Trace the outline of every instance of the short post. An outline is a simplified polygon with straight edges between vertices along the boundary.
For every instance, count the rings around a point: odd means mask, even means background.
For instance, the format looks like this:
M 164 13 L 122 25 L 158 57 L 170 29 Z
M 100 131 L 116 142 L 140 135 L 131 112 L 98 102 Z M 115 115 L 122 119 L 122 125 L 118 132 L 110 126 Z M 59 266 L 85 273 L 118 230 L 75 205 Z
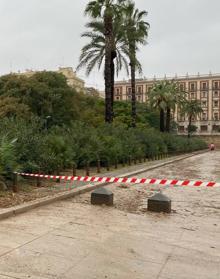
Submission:
M 87 160 L 85 169 L 86 173 L 86 176 L 89 176 L 90 174 L 90 168 L 89 163 Z
M 109 162 L 107 159 L 106 164 L 106 170 L 109 171 L 110 171 Z
M 61 182 L 60 178 L 57 178 L 56 181 L 56 183 L 60 183 Z M 58 177 L 60 175 L 60 173 L 58 169 L 56 173 Z
M 18 191 L 18 174 L 17 173 L 13 173 L 13 184 L 12 189 L 14 193 L 17 193 Z
M 170 199 L 166 196 L 161 193 L 158 193 L 148 199 L 148 210 L 151 211 L 156 212 L 160 212 L 171 213 L 171 199 Z
M 41 184 L 40 177 L 36 177 L 36 185 L 37 187 L 41 187 Z
M 76 167 L 75 162 L 72 167 L 72 175 L 75 176 L 76 176 Z
M 91 204 L 96 205 L 100 205 L 104 204 L 108 206 L 112 206 L 113 204 L 113 193 L 110 191 L 104 188 L 100 188 L 95 190 L 91 193 Z
M 129 156 L 128 161 L 128 165 L 131 166 L 131 156 Z
M 101 164 L 99 158 L 97 161 L 97 173 L 101 173 Z

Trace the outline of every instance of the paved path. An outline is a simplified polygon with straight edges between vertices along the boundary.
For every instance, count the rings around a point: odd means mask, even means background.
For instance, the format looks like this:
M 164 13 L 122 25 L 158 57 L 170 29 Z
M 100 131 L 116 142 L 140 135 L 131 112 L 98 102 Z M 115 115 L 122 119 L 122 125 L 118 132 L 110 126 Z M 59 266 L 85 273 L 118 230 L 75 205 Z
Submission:
M 170 215 L 146 213 L 134 214 L 114 208 L 96 207 L 82 202 L 77 198 L 52 204 L 0 222 L 0 279 L 19 278 L 27 278 L 100 279 L 106 278 L 112 279 L 220 279 L 220 188 L 212 189 L 182 188 L 176 187 L 174 188 L 166 188 L 165 193 L 172 198 L 174 212 Z M 220 151 L 207 154 L 199 155 L 193 158 L 140 175 L 140 177 L 149 176 L 169 178 L 211 179 L 220 181 Z M 116 188 L 113 184 L 112 191 Z M 84 194 L 82 199 L 88 195 Z

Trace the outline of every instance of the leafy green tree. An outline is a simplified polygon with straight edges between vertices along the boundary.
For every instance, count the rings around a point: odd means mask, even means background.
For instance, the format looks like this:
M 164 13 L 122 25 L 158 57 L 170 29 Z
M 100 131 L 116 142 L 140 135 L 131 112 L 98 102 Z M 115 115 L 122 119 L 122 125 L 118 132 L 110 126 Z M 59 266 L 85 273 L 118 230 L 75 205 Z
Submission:
M 186 100 L 182 107 L 182 113 L 187 115 L 188 117 L 188 138 L 190 138 L 191 134 L 192 119 L 198 115 L 203 112 L 200 102 L 197 100 Z
M 11 75 L 0 77 L 0 106 L 4 106 L 4 110 L 2 107 L 1 113 L 6 116 L 10 116 L 17 115 L 25 118 L 28 117 L 27 113 L 29 112 L 34 115 L 45 121 L 50 116 L 50 126 L 68 124 L 74 119 L 78 119 L 80 114 L 79 105 L 83 97 L 67 85 L 66 78 L 61 74 L 53 72 L 39 72 L 28 78 L 23 76 L 15 75 Z
M 135 75 L 137 67 L 140 73 L 141 71 L 141 64 L 137 62 L 136 54 L 138 49 L 138 45 L 144 45 L 148 42 L 146 40 L 148 36 L 149 23 L 144 20 L 147 15 L 147 11 L 140 11 L 135 7 L 135 3 L 132 1 L 126 1 L 123 7 L 123 22 L 124 36 L 125 42 L 128 46 L 127 54 L 129 58 L 130 66 L 132 97 L 132 126 L 135 127 L 136 125 L 136 86 Z

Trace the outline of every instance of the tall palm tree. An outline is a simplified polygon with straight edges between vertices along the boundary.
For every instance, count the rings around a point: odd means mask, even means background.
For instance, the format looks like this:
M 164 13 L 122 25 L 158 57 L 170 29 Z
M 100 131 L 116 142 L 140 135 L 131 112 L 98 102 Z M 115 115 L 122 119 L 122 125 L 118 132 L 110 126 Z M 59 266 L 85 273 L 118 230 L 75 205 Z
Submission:
M 162 81 L 154 84 L 154 85 L 150 92 L 149 97 L 151 107 L 159 110 L 160 112 L 160 131 L 163 132 L 165 131 L 165 111 L 167 107 L 167 86 L 166 81 Z
M 183 105 L 182 109 L 182 113 L 187 115 L 188 117 L 188 138 L 190 138 L 191 133 L 192 121 L 193 117 L 195 117 L 201 113 L 203 112 L 200 102 L 197 100 L 186 100 L 184 104 Z
M 105 56 L 104 54 L 105 62 L 104 70 L 105 86 L 105 122 L 111 123 L 113 119 L 112 98 L 112 91 L 113 77 L 112 79 L 114 68 L 113 70 L 114 62 L 115 57 L 116 59 L 116 54 L 114 42 L 113 29 L 113 20 L 114 14 L 118 12 L 120 7 L 119 5 L 126 0 L 117 0 L 117 2 L 114 0 L 93 0 L 95 1 L 90 1 L 87 5 L 85 10 L 85 14 L 90 16 L 95 19 L 99 18 L 103 18 L 104 24 L 105 49 Z
M 82 49 L 77 70 L 83 67 L 86 67 L 86 74 L 89 75 L 93 69 L 97 66 L 99 71 L 103 63 L 105 56 L 105 41 L 104 28 L 104 24 L 103 20 L 93 20 L 86 24 L 86 26 L 89 30 L 83 33 L 81 36 L 86 38 L 90 40 Z M 114 80 L 115 72 L 117 76 L 119 72 L 123 67 L 129 75 L 129 70 L 127 56 L 127 46 L 123 39 L 123 33 L 121 27 L 121 18 L 114 18 L 113 25 L 113 29 L 114 47 L 116 54 L 115 63 L 113 59 L 111 62 L 111 67 L 112 81 L 111 92 L 112 110 L 113 108 L 114 86 Z
M 135 74 L 137 68 L 141 73 L 141 65 L 137 63 L 136 54 L 138 49 L 138 45 L 144 45 L 148 42 L 146 40 L 148 36 L 149 24 L 148 22 L 144 21 L 144 19 L 147 15 L 147 11 L 140 11 L 135 7 L 135 3 L 132 0 L 125 2 L 122 9 L 123 13 L 123 18 L 124 24 L 123 24 L 125 40 L 128 46 L 128 55 L 130 62 L 131 87 L 132 89 L 132 126 L 136 127 L 136 87 Z

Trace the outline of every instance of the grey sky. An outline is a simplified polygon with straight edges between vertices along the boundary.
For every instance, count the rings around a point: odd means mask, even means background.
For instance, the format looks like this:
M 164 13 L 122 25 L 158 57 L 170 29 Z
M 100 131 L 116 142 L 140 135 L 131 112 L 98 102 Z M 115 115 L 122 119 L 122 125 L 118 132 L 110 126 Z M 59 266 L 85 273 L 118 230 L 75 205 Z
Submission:
M 0 0 L 0 32 L 1 36 L 0 49 L 0 73 L 3 74 L 18 70 L 33 69 L 39 70 L 48 69 L 54 70 L 59 66 L 72 66 L 76 68 L 81 47 L 85 44 L 85 40 L 80 38 L 80 34 L 85 30 L 84 25 L 87 20 L 84 16 L 83 13 L 87 0 Z M 139 57 L 143 65 L 144 75 L 148 77 L 157 76 L 164 76 L 165 73 L 172 76 L 176 73 L 180 75 L 188 73 L 191 74 L 214 72 L 220 72 L 220 57 L 219 53 L 220 45 L 220 18 L 219 14 L 220 8 L 220 0 L 135 0 L 137 7 L 149 11 L 148 20 L 151 25 L 149 34 L 148 45 L 142 48 Z M 89 78 L 85 77 L 84 71 L 80 71 L 79 76 L 86 79 L 87 85 L 103 87 L 103 74 L 95 70 Z M 121 73 L 119 78 L 127 78 L 125 74 Z

